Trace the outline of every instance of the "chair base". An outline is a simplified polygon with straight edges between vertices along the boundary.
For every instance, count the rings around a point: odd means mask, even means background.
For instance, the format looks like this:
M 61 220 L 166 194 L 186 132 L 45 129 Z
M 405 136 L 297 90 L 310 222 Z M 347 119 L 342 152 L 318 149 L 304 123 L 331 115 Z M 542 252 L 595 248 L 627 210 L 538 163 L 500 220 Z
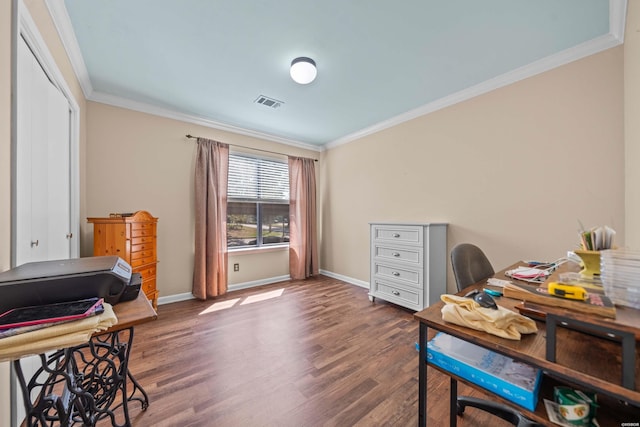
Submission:
M 477 408 L 483 410 L 499 417 L 509 422 L 518 427 L 542 427 L 542 424 L 540 424 L 527 418 L 518 411 L 508 406 L 499 403 L 467 396 L 457 396 L 457 415 L 461 416 L 467 406 Z

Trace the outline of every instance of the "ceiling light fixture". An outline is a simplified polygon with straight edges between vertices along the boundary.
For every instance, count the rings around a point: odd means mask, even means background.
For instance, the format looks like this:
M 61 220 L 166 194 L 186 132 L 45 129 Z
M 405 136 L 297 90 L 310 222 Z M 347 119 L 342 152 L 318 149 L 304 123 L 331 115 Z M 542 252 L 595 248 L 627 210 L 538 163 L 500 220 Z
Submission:
M 316 78 L 317 72 L 316 65 L 315 61 L 310 58 L 306 57 L 299 57 L 294 59 L 291 63 L 290 74 L 292 79 L 296 82 L 300 84 L 307 84 L 312 82 Z

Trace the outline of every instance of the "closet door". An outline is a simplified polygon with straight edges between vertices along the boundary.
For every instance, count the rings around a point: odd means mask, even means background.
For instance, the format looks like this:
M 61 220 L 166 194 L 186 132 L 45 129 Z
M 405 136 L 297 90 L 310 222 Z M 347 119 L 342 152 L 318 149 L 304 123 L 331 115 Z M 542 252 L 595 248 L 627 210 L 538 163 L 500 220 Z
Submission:
M 70 135 L 70 113 L 69 102 L 63 94 L 50 80 L 24 40 L 20 36 L 17 53 L 17 96 L 16 100 L 17 136 L 15 177 L 16 181 L 15 210 L 16 237 L 15 242 L 16 266 L 29 262 L 71 258 L 71 232 Z M 12 396 L 13 416 L 13 425 L 19 425 L 25 414 L 22 397 L 18 392 Z M 22 369 L 28 379 L 40 366 L 39 357 L 22 358 Z
M 48 89 L 47 122 L 48 138 L 43 139 L 45 147 L 38 146 L 47 152 L 47 177 L 39 177 L 38 184 L 46 183 L 47 193 L 46 230 L 46 250 L 48 259 L 60 259 L 71 258 L 71 228 L 70 165 L 70 114 L 68 101 L 60 91 L 50 83 Z
M 67 99 L 51 82 L 25 42 L 20 38 L 18 50 L 18 80 L 17 115 L 18 131 L 16 179 L 16 265 L 34 261 L 69 258 L 71 254 L 70 231 L 71 227 L 70 210 L 70 168 L 69 105 Z

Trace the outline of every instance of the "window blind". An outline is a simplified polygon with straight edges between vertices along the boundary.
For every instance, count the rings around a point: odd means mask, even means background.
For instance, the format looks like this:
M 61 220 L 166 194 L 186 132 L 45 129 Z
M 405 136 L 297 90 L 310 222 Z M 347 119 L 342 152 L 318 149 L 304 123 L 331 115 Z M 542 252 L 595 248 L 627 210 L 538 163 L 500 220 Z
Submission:
M 228 184 L 228 199 L 236 201 L 256 201 L 276 203 L 289 203 L 289 179 L 288 164 L 284 162 L 244 155 L 230 154 L 229 159 Z

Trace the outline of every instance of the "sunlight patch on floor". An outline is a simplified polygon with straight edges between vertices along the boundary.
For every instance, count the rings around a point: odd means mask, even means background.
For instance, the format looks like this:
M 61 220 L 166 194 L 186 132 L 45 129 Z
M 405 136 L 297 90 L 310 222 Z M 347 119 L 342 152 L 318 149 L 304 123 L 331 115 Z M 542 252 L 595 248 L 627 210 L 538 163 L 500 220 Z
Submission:
M 250 296 L 245 299 L 240 305 L 249 304 L 266 300 L 279 297 L 283 294 L 284 290 L 283 288 L 275 290 L 261 293 Z
M 199 313 L 199 315 L 201 315 L 218 311 L 230 308 L 234 306 L 239 300 L 240 302 L 240 298 L 235 298 L 237 299 L 233 299 L 222 301 L 217 302 L 213 304 L 206 309 Z
M 256 294 L 247 297 L 243 299 L 239 298 L 232 299 L 216 302 L 198 314 L 201 315 L 223 310 L 230 308 L 237 305 L 242 305 L 250 304 L 275 298 L 282 296 L 284 292 L 284 288 L 275 290 Z M 242 300 L 243 301 L 239 304 L 238 303 Z

